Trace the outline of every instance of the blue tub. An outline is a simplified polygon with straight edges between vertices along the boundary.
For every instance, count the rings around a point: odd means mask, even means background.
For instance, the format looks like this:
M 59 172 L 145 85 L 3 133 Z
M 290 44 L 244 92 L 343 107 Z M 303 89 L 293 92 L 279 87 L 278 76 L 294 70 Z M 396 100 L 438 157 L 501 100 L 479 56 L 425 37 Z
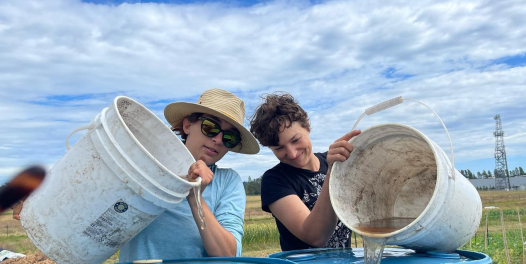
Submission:
M 458 250 L 451 253 L 438 252 L 416 253 L 413 250 L 393 247 L 385 247 L 383 254 L 381 264 L 433 264 L 469 262 L 471 264 L 492 264 L 491 258 L 485 254 L 477 252 Z M 274 253 L 267 257 L 288 260 L 298 263 L 320 263 L 343 264 L 364 263 L 364 252 L 363 248 L 353 248 L 341 249 L 326 248 L 322 249 L 312 249 L 289 251 Z
M 190 264 L 201 263 L 216 264 L 214 263 L 220 264 L 219 263 L 223 264 L 227 263 L 246 264 L 295 264 L 294 262 L 282 259 L 270 258 L 245 257 L 208 257 L 206 258 L 180 259 L 174 259 L 162 260 L 162 262 L 154 262 L 151 264 L 169 264 L 174 263 L 181 264 L 186 263 Z M 134 264 L 131 262 L 124 262 L 118 264 Z

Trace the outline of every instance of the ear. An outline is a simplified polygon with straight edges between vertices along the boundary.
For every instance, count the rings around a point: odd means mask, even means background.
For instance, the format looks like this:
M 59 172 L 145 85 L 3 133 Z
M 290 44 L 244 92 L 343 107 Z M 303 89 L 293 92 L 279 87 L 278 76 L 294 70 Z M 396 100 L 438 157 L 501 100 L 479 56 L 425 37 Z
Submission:
M 188 118 L 185 118 L 183 121 L 183 130 L 185 134 L 190 134 L 190 126 L 192 125 L 190 121 L 189 122 Z

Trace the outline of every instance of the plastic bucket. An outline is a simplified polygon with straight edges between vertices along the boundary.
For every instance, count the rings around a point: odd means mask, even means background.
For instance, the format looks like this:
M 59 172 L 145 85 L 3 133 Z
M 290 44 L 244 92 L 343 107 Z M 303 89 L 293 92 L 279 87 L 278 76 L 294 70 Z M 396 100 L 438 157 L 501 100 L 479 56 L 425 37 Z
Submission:
M 446 155 L 439 146 L 417 130 L 408 126 L 397 124 L 384 124 L 367 129 L 351 140 L 354 150 L 345 162 L 335 164 L 331 172 L 330 187 L 330 196 L 333 207 L 340 220 L 348 227 L 362 236 L 377 237 L 388 237 L 387 244 L 399 245 L 421 251 L 452 251 L 465 244 L 475 233 L 479 225 L 482 213 L 482 206 L 480 197 L 474 186 L 455 169 L 456 176 L 452 177 L 451 164 Z M 361 223 L 382 219 L 405 219 L 414 219 L 405 226 L 401 226 L 395 230 L 386 232 L 365 231 L 358 228 Z
M 409 126 L 398 124 L 385 124 L 369 128 L 350 141 L 354 148 L 349 158 L 344 162 L 336 162 L 332 168 L 329 188 L 332 205 L 339 219 L 353 231 L 363 236 L 387 238 L 386 244 L 402 246 L 420 251 L 453 251 L 466 243 L 476 233 L 482 214 L 482 205 L 480 197 L 476 189 L 454 166 L 440 147 L 421 132 Z M 370 115 L 400 103 L 405 100 L 415 101 L 422 104 L 432 111 L 428 106 L 415 100 L 398 97 L 367 109 L 364 114 Z M 446 127 L 438 115 L 433 111 L 441 122 L 448 137 L 451 149 L 451 159 L 453 160 L 453 147 Z M 363 223 L 376 222 L 379 226 L 371 228 L 362 228 Z M 381 229 L 385 225 L 390 225 L 389 229 Z M 354 124 L 356 125 L 364 115 Z
M 485 254 L 476 252 L 459 250 L 449 253 L 437 252 L 417 253 L 410 249 L 394 248 L 386 247 L 381 260 L 381 264 L 396 264 L 415 263 L 434 264 L 457 263 L 488 264 L 492 263 L 491 258 Z M 364 263 L 364 252 L 363 248 L 331 249 L 327 248 L 325 249 L 312 249 L 288 251 L 275 253 L 268 256 L 270 258 L 276 258 L 289 260 L 298 263 L 310 263 L 345 264 Z
M 247 257 L 209 257 L 205 258 L 200 258 L 180 259 L 158 260 L 153 260 L 139 261 L 118 263 L 121 264 L 144 264 L 148 263 L 161 264 L 179 263 L 177 264 L 188 263 L 201 263 L 216 264 L 225 263 L 248 264 L 294 264 L 294 262 L 282 259 L 269 258 Z
M 21 215 L 21 223 L 33 243 L 47 256 L 59 263 L 101 263 L 112 255 L 124 244 L 168 208 L 173 208 L 187 196 L 191 188 L 200 184 L 200 181 L 189 182 L 177 175 L 185 175 L 194 159 L 179 139 L 164 123 L 145 107 L 130 98 L 120 96 L 115 98 L 111 106 L 102 110 L 89 125 L 76 129 L 72 133 L 85 129 L 90 129 L 51 169 L 41 187 L 26 200 Z

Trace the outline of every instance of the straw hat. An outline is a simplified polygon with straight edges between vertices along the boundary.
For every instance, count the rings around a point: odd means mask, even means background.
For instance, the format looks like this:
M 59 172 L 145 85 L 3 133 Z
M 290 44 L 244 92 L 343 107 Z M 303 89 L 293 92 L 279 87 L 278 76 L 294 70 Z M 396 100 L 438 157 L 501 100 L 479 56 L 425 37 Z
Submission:
M 200 97 L 196 103 L 180 102 L 171 103 L 166 106 L 164 110 L 164 114 L 167 121 L 173 126 L 178 126 L 188 116 L 193 113 L 201 113 L 213 115 L 228 122 L 238 129 L 241 135 L 241 143 L 230 151 L 247 154 L 255 154 L 259 152 L 259 146 L 253 135 L 243 126 L 243 122 L 245 115 L 245 109 L 244 102 L 238 97 L 227 91 L 219 89 L 211 89 L 204 92 Z

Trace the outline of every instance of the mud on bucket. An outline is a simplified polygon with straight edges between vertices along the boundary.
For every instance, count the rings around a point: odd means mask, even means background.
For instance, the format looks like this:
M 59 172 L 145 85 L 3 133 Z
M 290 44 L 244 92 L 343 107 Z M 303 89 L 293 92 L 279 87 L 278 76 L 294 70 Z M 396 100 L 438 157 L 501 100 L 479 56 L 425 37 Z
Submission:
M 464 245 L 475 233 L 479 225 L 482 212 L 481 199 L 474 187 L 458 170 L 453 170 L 450 161 L 440 147 L 415 128 L 399 124 L 385 124 L 369 128 L 350 141 L 354 148 L 349 158 L 344 162 L 334 163 L 330 177 L 330 196 L 333 207 L 340 220 L 353 231 L 363 236 L 388 238 L 386 244 L 402 246 L 420 251 L 452 251 Z
M 21 223 L 33 243 L 47 256 L 59 263 L 101 263 L 112 255 L 124 244 L 168 208 L 174 208 L 187 196 L 191 188 L 200 184 L 200 181 L 190 183 L 177 175 L 185 175 L 194 159 L 176 135 L 153 113 L 137 102 L 127 97 L 119 96 L 87 125 L 76 129 L 72 133 L 86 129 L 89 131 L 76 142 L 70 150 L 57 162 L 49 172 L 41 187 L 26 200 L 21 214 Z

